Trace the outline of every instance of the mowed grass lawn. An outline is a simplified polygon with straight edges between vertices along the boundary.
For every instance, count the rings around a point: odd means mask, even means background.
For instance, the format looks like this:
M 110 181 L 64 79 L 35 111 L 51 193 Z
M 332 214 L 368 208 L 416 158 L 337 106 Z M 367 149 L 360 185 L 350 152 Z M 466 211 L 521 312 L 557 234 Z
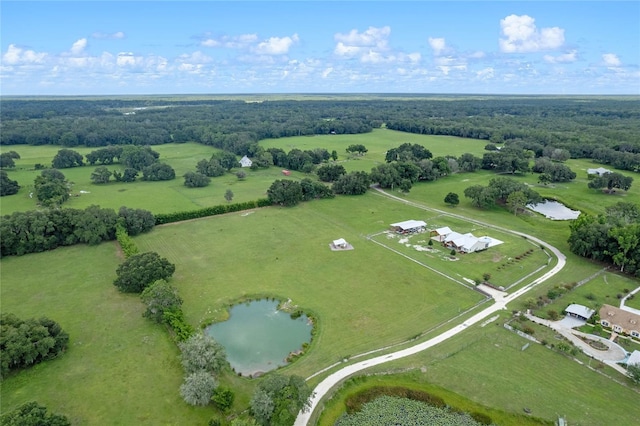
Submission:
M 308 354 L 287 368 L 288 372 L 306 376 L 345 357 L 406 340 L 469 308 L 482 299 L 479 294 L 442 278 L 430 271 L 367 240 L 364 236 L 372 223 L 379 229 L 385 229 L 391 217 L 412 217 L 416 209 L 377 197 L 359 197 L 358 203 L 343 203 L 343 198 L 307 203 L 294 208 L 268 208 L 158 227 L 151 233 L 135 238 L 141 250 L 154 250 L 178 265 L 173 280 L 184 300 L 184 310 L 190 323 L 203 326 L 215 319 L 224 319 L 229 303 L 246 296 L 267 295 L 287 299 L 318 317 L 318 332 Z M 333 252 L 328 245 L 336 238 L 344 238 L 356 248 L 350 251 Z
M 69 348 L 57 359 L 42 363 L 14 374 L 3 380 L 1 390 L 2 412 L 7 412 L 18 405 L 34 400 L 48 407 L 50 411 L 67 415 L 74 425 L 189 424 L 204 424 L 211 416 L 210 409 L 196 409 L 185 404 L 178 393 L 183 376 L 178 357 L 179 351 L 163 327 L 154 324 L 142 317 L 143 307 L 138 296 L 121 294 L 112 283 L 115 278 L 115 270 L 119 262 L 115 243 L 110 242 L 92 247 L 78 245 L 43 253 L 1 259 L 2 283 L 0 290 L 3 313 L 13 313 L 24 319 L 45 316 L 58 322 L 70 336 Z
M 376 371 L 397 371 L 403 369 L 424 369 L 423 381 L 438 385 L 488 407 L 499 407 L 507 412 L 522 413 L 524 408 L 531 409 L 531 415 L 549 420 L 556 420 L 558 416 L 565 416 L 569 424 L 588 426 L 615 425 L 636 425 L 640 410 L 638 388 L 622 385 L 614 381 L 538 344 L 531 343 L 525 351 L 521 349 L 528 341 L 501 327 L 508 314 L 504 313 L 501 318 L 483 327 L 477 325 L 433 348 L 408 358 L 377 367 Z M 627 383 L 631 382 L 621 377 L 615 377 Z

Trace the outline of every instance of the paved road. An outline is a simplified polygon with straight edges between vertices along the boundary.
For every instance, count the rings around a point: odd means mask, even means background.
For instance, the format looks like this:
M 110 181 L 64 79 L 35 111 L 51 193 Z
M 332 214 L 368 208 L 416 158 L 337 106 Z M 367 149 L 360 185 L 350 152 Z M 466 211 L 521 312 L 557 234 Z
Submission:
M 558 249 L 532 236 L 470 219 L 460 215 L 456 215 L 440 210 L 429 208 L 386 193 L 378 189 L 384 195 L 402 202 L 427 210 L 436 211 L 442 214 L 459 218 L 485 226 L 522 236 L 544 246 L 556 256 L 558 260 L 557 264 L 541 277 L 526 285 L 512 294 L 494 294 L 495 303 L 472 317 L 435 337 L 411 347 L 399 351 L 369 359 L 349 365 L 333 373 L 320 382 L 313 391 L 313 395 L 310 400 L 311 404 L 309 411 L 298 413 L 294 426 L 306 426 L 322 398 L 334 387 L 343 380 L 358 372 L 371 367 L 418 353 L 434 346 L 450 338 L 490 316 L 496 312 L 505 309 L 508 303 L 521 296 L 539 284 L 547 280 L 556 274 L 565 266 L 566 258 Z

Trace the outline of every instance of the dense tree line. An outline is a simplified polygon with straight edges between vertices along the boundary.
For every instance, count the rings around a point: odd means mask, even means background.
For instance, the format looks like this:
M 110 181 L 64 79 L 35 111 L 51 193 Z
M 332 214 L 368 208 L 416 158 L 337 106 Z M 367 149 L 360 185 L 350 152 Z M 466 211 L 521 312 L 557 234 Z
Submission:
M 0 222 L 0 256 L 21 255 L 55 249 L 60 246 L 66 246 L 80 243 L 97 244 L 102 241 L 115 239 L 116 229 L 116 224 L 120 218 L 128 233 L 133 236 L 151 230 L 155 223 L 154 216 L 146 210 L 121 207 L 117 214 L 113 209 L 102 208 L 94 205 L 83 210 L 77 209 L 52 209 L 15 212 L 10 215 L 5 215 Z
M 582 214 L 570 224 L 570 236 L 568 242 L 573 253 L 598 261 L 616 265 L 623 272 L 640 277 L 640 207 L 634 203 L 620 202 L 607 208 L 605 213 L 597 216 Z
M 640 105 L 628 98 L 589 98 L 589 103 L 573 98 L 532 98 L 494 97 L 479 99 L 452 96 L 447 99 L 403 99 L 276 101 L 246 103 L 242 101 L 172 100 L 59 100 L 53 101 L 5 100 L 0 115 L 3 125 L 2 144 L 63 145 L 70 147 L 77 145 L 104 147 L 111 145 L 153 145 L 172 142 L 196 141 L 242 155 L 254 155 L 258 140 L 302 135 L 366 133 L 384 123 L 388 129 L 421 134 L 446 135 L 479 139 L 495 144 L 519 143 L 529 145 L 539 158 L 545 148 L 566 150 L 573 158 L 588 158 L 626 170 L 637 170 L 640 166 L 640 141 L 636 138 L 640 131 Z
M 12 370 L 28 367 L 46 360 L 55 358 L 66 349 L 69 339 L 69 335 L 63 331 L 59 324 L 45 317 L 34 319 L 23 320 L 12 314 L 2 313 L 0 317 L 0 378 L 4 377 Z

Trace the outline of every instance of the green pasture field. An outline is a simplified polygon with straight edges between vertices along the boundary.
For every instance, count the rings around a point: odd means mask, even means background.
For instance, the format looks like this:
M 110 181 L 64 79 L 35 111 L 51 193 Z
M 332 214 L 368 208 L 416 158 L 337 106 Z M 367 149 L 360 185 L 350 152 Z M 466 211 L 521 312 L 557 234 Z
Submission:
M 532 342 L 525 351 L 521 349 L 528 341 L 501 327 L 508 314 L 504 313 L 501 318 L 483 327 L 476 325 L 431 349 L 407 358 L 376 367 L 372 372 L 397 372 L 406 369 L 414 369 L 421 372 L 422 378 L 415 381 L 441 386 L 454 393 L 462 395 L 483 406 L 499 408 L 509 413 L 523 413 L 524 408 L 530 409 L 532 416 L 554 421 L 559 416 L 565 416 L 569 424 L 598 426 L 611 424 L 622 425 L 635 424 L 640 413 L 638 388 L 630 385 L 630 380 L 615 376 L 626 384 L 620 384 L 603 375 L 590 370 L 567 357 Z M 611 395 L 615 395 L 615 403 L 612 403 Z
M 155 250 L 178 265 L 172 283 L 179 288 L 188 321 L 197 326 L 226 317 L 226 308 L 237 299 L 253 295 L 268 295 L 289 299 L 318 318 L 317 333 L 308 354 L 285 369 L 287 373 L 306 376 L 340 359 L 390 343 L 405 341 L 470 307 L 482 299 L 478 293 L 447 282 L 398 256 L 391 256 L 383 249 L 367 240 L 361 230 L 389 222 L 390 218 L 411 216 L 416 209 L 373 196 L 364 196 L 343 211 L 342 200 L 354 201 L 352 197 L 308 203 L 293 209 L 269 208 L 159 227 L 135 239 L 141 250 Z M 2 259 L 2 310 L 26 317 L 45 315 L 57 321 L 71 336 L 70 348 L 61 358 L 18 373 L 2 382 L 3 407 L 11 407 L 34 398 L 54 411 L 68 414 L 76 424 L 125 424 L 134 419 L 141 424 L 167 424 L 202 423 L 213 414 L 213 410 L 187 407 L 177 392 L 182 379 L 182 370 L 177 360 L 177 350 L 163 327 L 154 325 L 141 316 L 143 308 L 137 296 L 120 294 L 112 284 L 119 259 L 115 243 L 104 243 L 96 247 L 77 246 L 36 254 Z M 226 374 L 223 380 L 238 392 L 237 410 L 245 409 L 255 381 Z M 331 252 L 329 242 L 342 236 L 356 247 L 353 251 Z M 60 383 L 73 383 L 68 392 L 60 392 Z M 155 409 L 161 400 L 164 409 Z
M 194 143 L 156 145 L 151 148 L 160 153 L 160 161 L 170 164 L 176 172 L 176 179 L 170 181 L 150 182 L 138 181 L 131 183 L 112 182 L 99 185 L 91 182 L 91 174 L 97 166 L 87 166 L 71 168 L 61 170 L 73 185 L 71 198 L 64 203 L 64 207 L 75 208 L 83 208 L 93 205 L 117 209 L 123 205 L 132 208 L 143 208 L 156 213 L 168 213 L 202 208 L 228 203 L 223 196 L 228 188 L 235 194 L 232 202 L 244 202 L 266 197 L 266 192 L 273 181 L 283 177 L 279 168 L 253 171 L 246 168 L 242 169 L 248 176 L 242 181 L 235 176 L 236 169 L 220 177 L 213 178 L 209 186 L 202 188 L 186 188 L 182 176 L 189 171 L 195 171 L 197 162 L 202 159 L 209 159 L 213 153 L 220 151 L 208 146 Z M 17 181 L 22 187 L 16 195 L 1 198 L 1 214 L 10 214 L 15 211 L 24 211 L 37 208 L 35 199 L 28 196 L 33 190 L 33 181 L 41 172 L 33 169 L 36 162 L 51 166 L 51 161 L 61 147 L 55 146 L 11 146 L 22 158 L 16 161 L 16 170 L 8 170 L 9 177 Z M 84 156 L 95 148 L 72 148 Z M 106 166 L 110 170 L 124 170 L 120 164 Z M 292 178 L 303 178 L 303 174 L 293 171 Z
M 185 302 L 184 309 L 189 323 L 201 325 L 226 318 L 226 310 L 234 301 L 244 297 L 274 296 L 293 303 L 318 318 L 317 333 L 309 353 L 286 369 L 291 372 L 306 377 L 324 367 L 349 356 L 406 340 L 469 308 L 483 299 L 480 294 L 451 282 L 367 240 L 358 223 L 349 223 L 348 219 L 366 217 L 381 226 L 388 222 L 388 214 L 371 215 L 370 209 L 382 211 L 399 203 L 373 197 L 362 197 L 353 209 L 343 210 L 348 218 L 343 220 L 341 199 L 325 200 L 301 205 L 293 209 L 268 208 L 160 227 L 135 239 L 141 251 L 154 250 L 178 265 L 173 280 Z M 333 252 L 328 245 L 337 238 L 344 238 L 355 247 L 353 251 Z M 399 205 L 404 218 L 415 214 L 415 208 Z
M 6 412 L 23 403 L 34 400 L 48 407 L 50 411 L 67 415 L 74 425 L 137 424 L 155 425 L 162 424 L 183 424 L 186 418 L 190 424 L 204 424 L 211 416 L 211 410 L 190 407 L 183 402 L 178 390 L 183 378 L 182 369 L 178 357 L 179 352 L 166 330 L 142 317 L 143 307 L 138 296 L 121 294 L 112 283 L 115 278 L 115 269 L 122 259 L 118 257 L 116 243 L 111 242 L 91 247 L 80 245 L 37 254 L 1 259 L 2 283 L 0 290 L 3 313 L 13 313 L 24 319 L 45 316 L 58 322 L 70 336 L 69 348 L 57 359 L 39 364 L 3 379 L 1 389 L 2 412 Z
M 155 250 L 177 265 L 172 282 L 180 291 L 188 321 L 197 327 L 226 317 L 226 307 L 242 298 L 267 296 L 289 299 L 318 319 L 316 335 L 309 352 L 282 372 L 307 376 L 347 357 L 389 344 L 401 343 L 475 305 L 481 296 L 367 240 L 367 236 L 388 228 L 389 223 L 418 218 L 467 233 L 464 222 L 389 200 L 372 190 L 367 195 L 309 202 L 290 209 L 272 207 L 157 227 L 151 233 L 134 238 L 141 250 Z M 212 408 L 191 408 L 184 403 L 177 392 L 183 376 L 177 359 L 178 351 L 164 329 L 141 317 L 142 307 L 137 296 L 119 294 L 112 284 L 119 261 L 114 242 L 94 247 L 76 246 L 43 253 L 2 259 L 2 310 L 24 317 L 45 315 L 59 322 L 71 336 L 70 350 L 58 360 L 42 364 L 3 380 L 1 392 L 3 410 L 34 398 L 52 411 L 67 414 L 75 424 L 185 424 L 203 424 L 216 413 Z M 536 344 L 522 353 L 522 339 L 494 325 L 464 333 L 424 353 L 382 368 L 428 367 L 423 379 L 484 405 L 515 414 L 530 406 L 534 415 L 553 420 L 556 414 L 566 414 L 570 424 L 632 424 L 638 413 L 637 394 Z M 240 181 L 231 173 L 213 180 L 208 188 L 186 189 L 180 176 L 217 150 L 208 146 L 190 143 L 153 146 L 180 177 L 168 182 L 113 183 L 96 186 L 89 181 L 93 166 L 62 170 L 74 184 L 73 192 L 90 191 L 66 202 L 65 207 L 83 208 L 92 204 L 118 209 L 122 205 L 164 213 L 187 210 L 225 203 L 224 191 L 232 189 L 235 203 L 262 198 L 273 180 L 283 178 L 279 168 L 247 172 L 247 179 Z M 476 184 L 486 185 L 497 175 L 484 170 L 416 184 L 408 194 L 389 192 L 408 201 L 533 235 L 560 249 L 567 257 L 567 264 L 561 272 L 509 306 L 520 310 L 526 298 L 546 294 L 549 288 L 587 278 L 603 267 L 572 254 L 568 249 L 569 222 L 548 220 L 535 213 L 515 215 L 498 206 L 485 210 L 475 209 L 463 195 L 465 187 Z M 471 152 L 481 157 L 485 141 L 414 135 L 382 129 L 363 135 L 337 135 L 280 139 L 260 143 L 285 149 L 335 148 L 347 170 L 369 170 L 384 160 L 384 151 L 405 142 L 424 143 L 436 156 Z M 595 166 L 589 160 L 571 160 L 567 162 L 578 174 L 576 182 L 544 186 L 537 184 L 537 173 L 511 177 L 531 185 L 545 197 L 556 198 L 571 207 L 595 214 L 621 200 L 640 204 L 640 179 L 636 180 L 628 193 L 602 194 L 587 188 L 586 167 Z M 509 256 L 512 245 L 522 248 L 531 246 L 526 240 L 490 230 L 485 233 L 506 242 L 481 253 L 459 256 L 462 260 L 445 264 L 448 271 L 473 279 L 487 271 L 498 286 L 519 278 L 519 273 L 512 265 L 501 272 L 486 269 L 500 265 L 492 256 Z M 0 199 L 1 214 L 37 208 L 27 185 L 40 173 L 31 169 L 35 163 L 49 164 L 60 147 L 12 146 L 22 157 L 8 175 L 24 186 L 18 194 Z M 571 301 L 585 304 L 586 290 L 616 305 L 619 288 L 635 289 L 638 281 L 608 272 L 557 301 L 559 312 Z M 235 413 L 245 409 L 256 381 L 226 373 L 221 381 L 237 390 Z M 363 143 L 370 151 L 363 157 L 348 159 L 343 149 L 351 143 Z M 331 252 L 329 242 L 343 237 L 356 248 L 352 251 Z M 547 258 L 537 249 L 523 269 L 533 270 Z M 458 192 L 461 202 L 457 207 L 448 207 L 443 200 L 448 192 Z M 94 148 L 72 148 L 85 155 Z M 610 408 L 611 395 L 616 395 L 615 409 Z M 307 175 L 294 172 L 292 177 L 299 180 Z

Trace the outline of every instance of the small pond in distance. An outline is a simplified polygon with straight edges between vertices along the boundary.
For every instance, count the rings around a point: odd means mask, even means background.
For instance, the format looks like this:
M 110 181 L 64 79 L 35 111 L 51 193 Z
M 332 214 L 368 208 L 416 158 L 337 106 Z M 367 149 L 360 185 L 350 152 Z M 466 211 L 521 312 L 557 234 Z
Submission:
M 289 313 L 278 310 L 278 301 L 262 300 L 235 305 L 230 310 L 229 320 L 209 325 L 205 331 L 225 348 L 230 365 L 239 373 L 246 376 L 254 375 L 272 370 L 287 364 L 286 359 L 290 353 L 301 350 L 303 343 L 308 343 L 311 339 L 312 325 L 305 314 L 296 319 L 292 319 Z
M 549 200 L 545 200 L 544 202 L 536 204 L 535 205 L 531 204 L 527 205 L 527 208 L 539 213 L 543 214 L 546 218 L 554 220 L 571 220 L 576 219 L 580 215 L 580 211 L 571 210 L 560 202 Z

